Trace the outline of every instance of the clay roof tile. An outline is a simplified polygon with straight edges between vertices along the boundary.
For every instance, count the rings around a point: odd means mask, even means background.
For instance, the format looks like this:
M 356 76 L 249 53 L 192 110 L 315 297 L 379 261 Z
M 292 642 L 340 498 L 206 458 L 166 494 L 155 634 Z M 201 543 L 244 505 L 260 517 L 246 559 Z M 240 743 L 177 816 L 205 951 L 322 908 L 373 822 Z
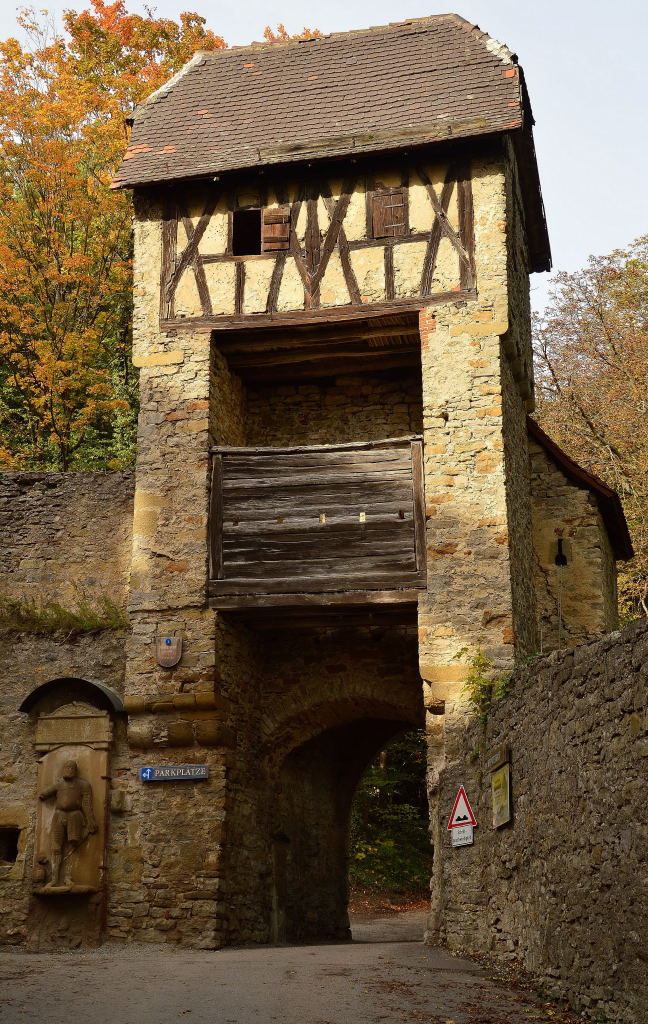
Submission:
M 127 163 L 123 162 L 114 178 L 114 187 L 129 187 L 298 160 L 307 153 L 309 160 L 398 148 L 402 146 L 511 130 L 523 125 L 523 104 L 515 53 L 455 14 L 430 17 L 304 40 L 289 40 L 199 53 L 173 78 L 135 110 Z M 165 160 L 161 149 L 170 145 L 176 146 L 172 162 Z

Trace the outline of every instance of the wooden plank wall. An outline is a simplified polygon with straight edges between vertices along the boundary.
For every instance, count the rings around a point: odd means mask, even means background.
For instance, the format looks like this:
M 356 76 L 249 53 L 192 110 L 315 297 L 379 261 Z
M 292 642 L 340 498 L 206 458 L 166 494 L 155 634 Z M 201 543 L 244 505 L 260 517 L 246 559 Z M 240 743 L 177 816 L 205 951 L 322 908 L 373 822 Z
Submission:
M 412 588 L 425 586 L 421 440 L 416 437 L 371 443 L 286 449 L 215 449 L 212 497 L 212 594 L 323 592 L 328 591 Z

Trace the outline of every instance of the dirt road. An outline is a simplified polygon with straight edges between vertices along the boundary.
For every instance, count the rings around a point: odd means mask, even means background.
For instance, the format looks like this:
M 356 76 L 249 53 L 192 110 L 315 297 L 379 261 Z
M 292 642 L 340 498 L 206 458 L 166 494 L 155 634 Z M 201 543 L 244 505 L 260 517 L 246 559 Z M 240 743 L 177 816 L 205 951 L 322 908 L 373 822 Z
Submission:
M 180 1019 L 190 1024 L 453 1024 L 553 1024 L 570 1019 L 519 990 L 503 989 L 475 964 L 421 944 L 422 915 L 403 914 L 376 920 L 355 920 L 353 944 L 194 952 L 155 946 L 105 946 L 89 953 L 43 954 L 0 953 L 0 1020 L 5 1024 L 176 1024 Z

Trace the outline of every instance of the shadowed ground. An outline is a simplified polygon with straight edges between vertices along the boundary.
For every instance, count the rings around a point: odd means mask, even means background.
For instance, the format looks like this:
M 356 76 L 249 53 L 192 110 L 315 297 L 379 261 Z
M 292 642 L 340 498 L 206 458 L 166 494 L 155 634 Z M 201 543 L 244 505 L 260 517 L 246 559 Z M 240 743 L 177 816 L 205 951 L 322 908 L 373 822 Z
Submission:
M 482 967 L 420 943 L 425 915 L 417 911 L 376 918 L 362 917 L 352 920 L 355 939 L 351 944 L 257 948 L 211 952 L 180 951 L 158 946 L 108 946 L 86 953 L 47 954 L 0 953 L 0 1018 L 4 1024 L 45 1021 L 49 1024 L 140 1024 L 175 1024 L 181 1018 L 192 1024 L 412 1024 L 559 1024 L 577 1018 L 564 1015 L 514 986 L 497 984 Z

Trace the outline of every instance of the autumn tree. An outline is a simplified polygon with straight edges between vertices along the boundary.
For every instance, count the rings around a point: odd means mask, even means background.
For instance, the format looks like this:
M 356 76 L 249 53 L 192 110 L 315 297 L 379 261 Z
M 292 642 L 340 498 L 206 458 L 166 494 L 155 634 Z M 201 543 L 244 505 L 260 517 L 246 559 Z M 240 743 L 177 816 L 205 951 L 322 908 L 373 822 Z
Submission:
M 127 143 L 125 119 L 134 106 L 176 72 L 199 49 L 223 48 L 224 41 L 205 28 L 205 20 L 196 14 L 182 14 L 179 21 L 129 14 L 122 0 L 109 5 L 93 0 L 91 11 L 65 13 L 63 34 L 29 10 L 18 17 L 27 42 L 10 39 L 0 45 L 0 466 L 58 468 L 120 466 L 132 455 L 135 391 L 130 359 L 131 232 L 130 196 L 109 191 L 111 176 Z
M 643 236 L 625 250 L 618 250 L 607 256 L 590 258 L 586 268 L 573 274 L 557 274 L 548 307 L 536 323 L 535 346 L 539 400 L 537 415 L 542 425 L 574 459 L 617 489 L 624 503 L 637 557 L 621 567 L 620 592 L 626 615 L 648 615 L 648 236 Z
M 205 27 L 205 19 L 194 13 L 180 14 L 180 21 L 129 14 L 123 0 L 111 4 L 91 0 L 91 10 L 65 12 L 63 32 L 57 32 L 44 16 L 23 10 L 18 20 L 27 41 L 24 45 L 12 38 L 0 44 L 0 466 L 58 468 L 119 466 L 133 460 L 137 387 L 130 362 L 131 330 L 131 251 L 129 195 L 108 191 L 111 177 L 127 144 L 125 120 L 135 105 L 171 77 L 196 51 L 225 47 L 223 40 Z M 283 26 L 265 32 L 268 41 L 291 38 Z M 320 33 L 306 28 L 294 38 L 309 38 Z
M 303 28 L 302 32 L 292 35 L 287 30 L 281 22 L 274 31 L 269 25 L 264 29 L 264 39 L 268 42 L 275 42 L 284 41 L 292 39 L 308 39 L 322 37 L 322 32 L 316 29 Z

